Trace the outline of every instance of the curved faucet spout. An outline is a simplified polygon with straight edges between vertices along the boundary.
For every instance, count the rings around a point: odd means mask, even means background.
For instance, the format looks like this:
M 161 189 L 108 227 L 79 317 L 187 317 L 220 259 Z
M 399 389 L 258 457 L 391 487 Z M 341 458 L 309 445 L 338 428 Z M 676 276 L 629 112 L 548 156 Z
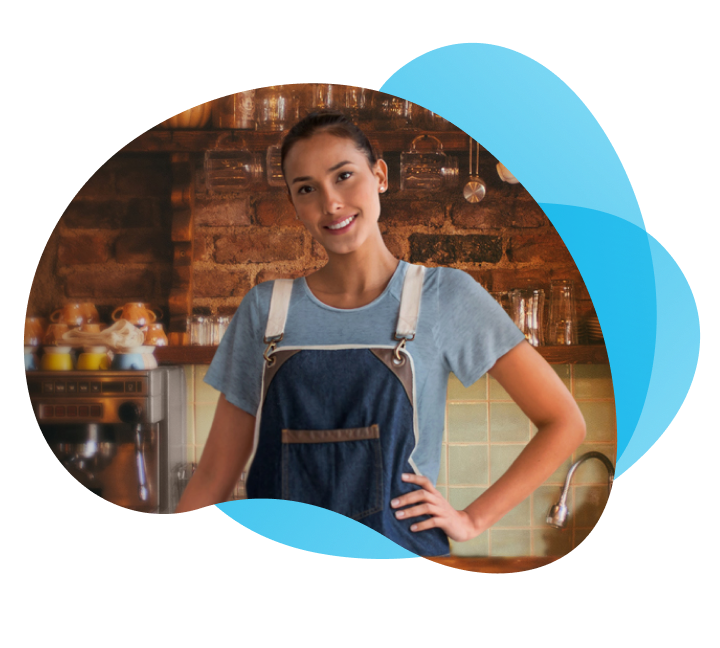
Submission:
M 608 495 L 610 492 L 614 479 L 614 466 L 607 456 L 599 452 L 591 451 L 578 458 L 571 466 L 566 477 L 559 501 L 550 510 L 547 516 L 546 521 L 549 525 L 558 528 L 562 528 L 565 524 L 569 512 L 567 506 L 567 497 L 572 478 L 578 467 L 584 462 L 590 459 L 598 459 L 604 464 L 608 471 Z

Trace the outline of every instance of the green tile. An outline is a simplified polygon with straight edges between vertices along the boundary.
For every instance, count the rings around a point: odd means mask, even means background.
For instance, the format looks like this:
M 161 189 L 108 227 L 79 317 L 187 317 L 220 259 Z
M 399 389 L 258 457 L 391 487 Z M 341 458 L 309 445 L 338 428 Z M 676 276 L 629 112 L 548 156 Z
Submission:
M 616 425 L 615 406 L 613 402 L 582 402 L 578 404 L 586 423 L 586 442 L 599 441 L 616 441 L 617 436 L 616 431 Z
M 475 487 L 457 488 L 450 487 L 449 490 L 448 500 L 452 507 L 458 510 L 463 510 L 483 493 L 487 489 Z
M 470 446 L 448 445 L 448 485 L 455 485 L 462 484 L 483 486 L 488 484 L 488 470 L 487 445 Z
M 575 365 L 574 396 L 580 399 L 605 398 L 614 398 L 614 393 L 610 369 L 609 365 Z
M 512 403 L 490 403 L 490 436 L 492 443 L 497 443 L 528 442 L 530 438 L 530 423 L 528 418 L 516 404 Z
M 489 376 L 489 398 L 492 400 L 513 400 L 510 396 L 497 380 Z
M 220 393 L 212 387 L 203 381 L 209 367 L 206 365 L 199 365 L 195 367 L 195 402 L 202 403 L 217 403 Z
M 603 486 L 578 486 L 573 488 L 574 492 L 573 505 L 570 511 L 570 517 L 575 528 L 586 527 L 594 527 L 601 515 L 607 501 L 608 495 L 607 488 Z
M 196 456 L 195 449 L 195 445 L 188 443 L 186 447 L 186 463 L 193 463 L 197 461 Z
M 194 423 L 195 419 L 194 404 L 194 369 L 193 365 L 184 365 L 183 368 L 185 373 L 186 385 L 186 404 L 187 438 L 187 443 L 190 445 L 195 443 L 195 438 L 194 433 L 195 427 Z
M 571 391 L 571 365 L 551 365 L 552 368 L 558 376 L 569 391 Z
M 602 461 L 594 458 L 585 461 L 577 468 L 572 481 L 573 485 L 588 484 L 606 485 L 608 481 L 608 473 L 607 469 Z M 587 452 L 595 451 L 603 454 L 608 457 L 613 465 L 615 465 L 616 448 L 615 444 L 587 444 L 583 443 L 574 453 L 574 459 L 576 460 Z
M 569 553 L 573 547 L 573 533 L 572 529 L 556 529 L 548 526 L 546 529 L 536 529 L 532 531 L 533 541 L 533 555 L 538 556 L 563 556 Z
M 487 375 L 485 375 L 466 389 L 457 377 L 451 373 L 449 377 L 447 398 L 450 400 L 487 400 Z
M 526 527 L 530 525 L 531 513 L 531 498 L 529 497 L 512 509 L 504 516 L 492 527 L 493 529 L 509 527 Z
M 437 489 L 446 500 L 447 498 L 447 490 L 448 490 L 446 486 L 436 486 Z
M 216 407 L 215 404 L 195 404 L 195 442 L 197 446 L 204 447 L 208 437 L 214 416 Z
M 449 404 L 447 407 L 448 415 L 448 440 L 451 442 L 483 442 L 487 441 L 487 404 Z
M 481 557 L 489 555 L 488 549 L 489 531 L 486 531 L 479 536 L 469 541 L 463 542 L 450 541 L 451 553 L 453 556 L 466 557 Z
M 544 484 L 564 484 L 565 479 L 570 468 L 572 464 L 572 457 L 569 457 L 545 480 Z
M 510 466 L 525 447 L 523 444 L 514 444 L 512 445 L 499 445 L 490 447 L 490 479 L 492 484 L 498 480 Z
M 442 444 L 440 460 L 440 467 L 436 484 L 438 485 L 442 485 L 447 483 L 446 478 L 446 450 L 447 448 L 446 444 Z
M 503 556 L 507 557 L 526 556 L 531 555 L 531 530 L 499 530 L 494 528 L 490 530 L 490 551 L 492 556 Z

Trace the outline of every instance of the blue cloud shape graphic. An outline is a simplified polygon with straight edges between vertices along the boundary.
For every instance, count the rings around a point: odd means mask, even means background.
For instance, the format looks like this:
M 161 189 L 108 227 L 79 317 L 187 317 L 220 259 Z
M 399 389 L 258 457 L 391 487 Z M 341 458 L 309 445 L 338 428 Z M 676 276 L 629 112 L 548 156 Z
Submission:
M 217 506 L 227 515 L 252 531 L 282 544 L 317 553 L 346 557 L 383 559 L 400 558 L 413 558 L 417 556 L 401 547 L 381 534 L 352 519 L 325 509 L 298 502 L 266 499 L 228 501 Z
M 692 381 L 699 352 L 699 319 L 691 291 L 679 268 L 656 240 L 647 235 L 631 184 L 610 142 L 589 110 L 564 82 L 536 61 L 509 49 L 485 44 L 458 44 L 434 50 L 415 59 L 392 75 L 380 90 L 406 98 L 442 115 L 464 130 L 503 162 L 538 202 L 563 239 L 585 281 L 601 323 L 611 365 L 618 421 L 618 476 L 633 464 L 657 440 L 679 409 Z M 682 330 L 682 335 L 667 333 Z
M 700 330 L 696 303 L 683 273 L 664 248 L 647 233 L 630 182 L 610 142 L 588 109 L 564 82 L 537 62 L 512 50 L 485 44 L 458 44 L 428 52 L 402 67 L 380 89 L 409 100 L 444 116 L 479 142 L 513 172 L 543 209 L 570 251 L 589 291 L 602 326 L 612 372 L 618 423 L 618 456 L 616 475 L 623 473 L 651 447 L 676 415 L 690 387 L 699 356 Z M 341 515 L 299 503 L 270 500 L 247 500 L 218 505 L 223 512 L 253 531 L 284 544 L 319 553 L 357 558 L 394 558 L 414 556 L 377 533 Z

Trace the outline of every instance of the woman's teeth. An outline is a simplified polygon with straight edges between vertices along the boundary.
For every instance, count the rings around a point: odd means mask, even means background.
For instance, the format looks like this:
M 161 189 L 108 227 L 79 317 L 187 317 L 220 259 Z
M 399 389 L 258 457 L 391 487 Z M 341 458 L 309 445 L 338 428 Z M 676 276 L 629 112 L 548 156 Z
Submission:
M 332 225 L 327 225 L 328 229 L 335 230 L 341 229 L 345 227 L 351 223 L 355 217 L 356 216 L 351 216 L 346 219 L 342 221 L 339 223 Z

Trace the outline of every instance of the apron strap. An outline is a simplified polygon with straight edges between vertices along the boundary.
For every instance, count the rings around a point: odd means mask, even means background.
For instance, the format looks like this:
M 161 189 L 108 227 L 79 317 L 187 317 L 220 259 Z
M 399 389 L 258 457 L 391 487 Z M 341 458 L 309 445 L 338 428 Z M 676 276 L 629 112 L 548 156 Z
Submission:
M 409 265 L 406 274 L 401 295 L 400 307 L 395 336 L 396 340 L 411 340 L 414 338 L 417 326 L 425 272 L 426 267 L 418 265 Z
M 293 285 L 293 279 L 277 279 L 274 282 L 265 334 L 264 342 L 268 344 L 273 341 L 279 341 L 283 337 Z

